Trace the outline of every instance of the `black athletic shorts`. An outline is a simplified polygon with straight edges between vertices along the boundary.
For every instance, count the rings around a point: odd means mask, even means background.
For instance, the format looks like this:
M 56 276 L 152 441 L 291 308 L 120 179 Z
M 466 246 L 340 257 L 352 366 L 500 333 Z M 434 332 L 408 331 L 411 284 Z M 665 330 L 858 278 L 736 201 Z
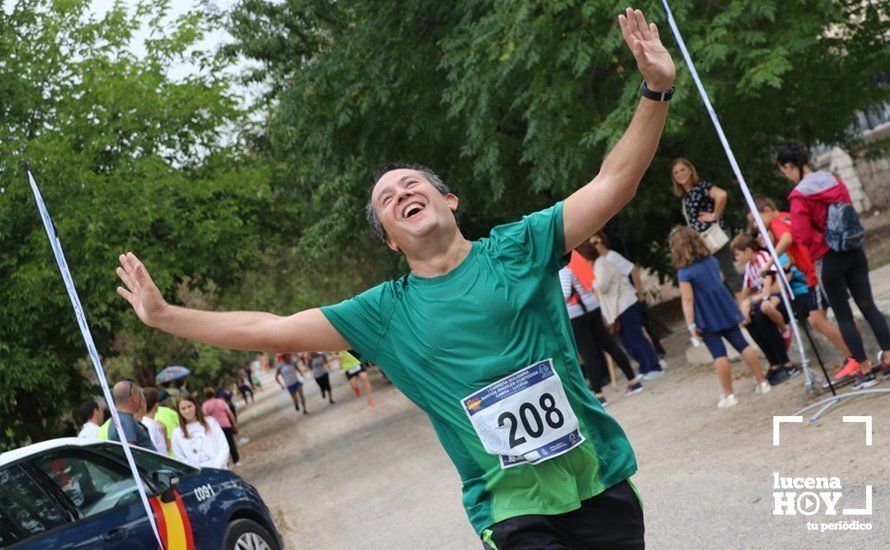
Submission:
M 492 550 L 491 542 L 499 550 L 559 550 L 582 549 L 625 550 L 641 550 L 645 548 L 643 512 L 641 502 L 629 481 L 625 480 L 607 489 L 603 493 L 582 502 L 581 509 L 558 515 L 533 515 L 517 516 L 495 524 L 491 529 L 489 542 L 483 542 L 483 549 Z
M 361 373 L 366 371 L 364 364 L 354 368 L 349 371 L 345 371 L 346 376 L 348 380 L 353 378 L 357 376 Z
M 323 392 L 331 392 L 331 387 L 328 372 L 314 378 L 319 387 Z

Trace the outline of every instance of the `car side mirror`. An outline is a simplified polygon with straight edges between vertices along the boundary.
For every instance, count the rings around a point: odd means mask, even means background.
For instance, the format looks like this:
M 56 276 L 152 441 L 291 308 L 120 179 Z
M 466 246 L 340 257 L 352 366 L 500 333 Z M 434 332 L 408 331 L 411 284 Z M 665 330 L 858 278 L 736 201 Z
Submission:
M 169 470 L 159 470 L 151 473 L 151 477 L 158 489 L 161 501 L 167 503 L 175 501 L 175 490 L 179 483 L 179 479 L 173 471 Z

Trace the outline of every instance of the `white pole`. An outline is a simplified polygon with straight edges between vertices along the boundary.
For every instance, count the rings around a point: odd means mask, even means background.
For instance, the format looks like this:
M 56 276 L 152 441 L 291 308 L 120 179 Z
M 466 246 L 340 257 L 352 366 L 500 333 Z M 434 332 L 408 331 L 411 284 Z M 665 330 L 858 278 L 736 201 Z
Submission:
M 811 374 L 808 367 L 808 361 L 789 297 L 793 298 L 790 285 L 785 275 L 784 270 L 769 235 L 766 227 L 754 203 L 752 196 L 719 121 L 697 72 L 668 4 L 667 0 L 662 0 L 668 22 L 680 48 L 685 61 L 711 119 L 740 187 L 741 191 L 763 237 L 778 272 L 781 282 L 779 286 L 782 299 L 785 305 L 801 358 L 807 388 L 812 390 L 812 383 Z
M 122 447 L 136 484 L 140 497 L 156 539 L 162 549 L 164 548 L 146 492 L 122 428 L 118 412 L 115 406 L 99 356 L 92 338 L 90 330 L 59 240 L 56 235 L 50 215 L 29 166 L 26 170 L 30 184 L 52 249 L 72 304 L 76 318 L 99 381 L 104 397 L 109 407 Z

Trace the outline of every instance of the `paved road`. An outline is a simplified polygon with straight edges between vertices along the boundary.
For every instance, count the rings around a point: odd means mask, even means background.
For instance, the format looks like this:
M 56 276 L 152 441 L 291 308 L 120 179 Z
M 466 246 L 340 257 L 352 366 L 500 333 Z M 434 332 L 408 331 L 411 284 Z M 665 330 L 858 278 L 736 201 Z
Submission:
M 653 548 L 890 548 L 890 466 L 887 461 L 890 421 L 885 421 L 890 394 L 849 400 L 814 425 L 795 425 L 783 432 L 781 447 L 772 446 L 772 416 L 792 414 L 807 403 L 800 377 L 764 396 L 753 395 L 753 379 L 737 364 L 733 366 L 740 406 L 722 412 L 714 408 L 719 388 L 710 367 L 689 365 L 684 359 L 685 335 L 676 334 L 665 341 L 670 355 L 668 375 L 648 384 L 644 393 L 627 399 L 614 389 L 607 389 L 611 413 L 620 421 L 634 445 L 640 469 L 635 479 L 646 505 L 648 547 Z M 268 379 L 257 403 L 241 413 L 244 432 L 254 440 L 243 448 L 244 464 L 239 473 L 257 486 L 272 510 L 289 548 L 449 548 L 480 548 L 460 504 L 459 479 L 425 416 L 392 387 L 375 380 L 375 408 L 354 397 L 339 372 L 334 374 L 336 405 L 326 405 L 311 380 L 306 384 L 311 416 L 298 415 L 290 405 L 289 397 Z M 837 476 L 843 484 L 843 507 L 861 507 L 868 484 L 873 488 L 873 516 L 845 517 L 778 517 L 773 515 L 773 474 L 785 476 Z M 808 532 L 806 520 L 830 523 L 846 519 L 872 522 L 871 532 Z M 881 310 L 890 313 L 890 265 L 872 273 L 872 281 Z M 874 419 L 874 445 L 865 447 L 862 425 L 843 424 L 843 415 L 871 415 Z M 890 389 L 890 380 L 877 387 Z

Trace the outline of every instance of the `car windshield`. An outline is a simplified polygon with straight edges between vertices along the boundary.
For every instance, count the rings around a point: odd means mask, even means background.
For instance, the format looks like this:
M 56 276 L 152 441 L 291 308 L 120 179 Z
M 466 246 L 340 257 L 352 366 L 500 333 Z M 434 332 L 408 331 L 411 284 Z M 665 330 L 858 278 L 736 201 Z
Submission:
M 134 459 L 139 469 L 145 474 L 150 475 L 155 472 L 164 471 L 172 472 L 173 475 L 180 477 L 193 472 L 197 471 L 197 468 L 159 454 L 131 446 L 130 449 L 133 454 Z M 126 461 L 126 458 L 122 448 L 119 444 L 108 443 L 99 447 L 102 451 L 112 455 L 119 460 Z

